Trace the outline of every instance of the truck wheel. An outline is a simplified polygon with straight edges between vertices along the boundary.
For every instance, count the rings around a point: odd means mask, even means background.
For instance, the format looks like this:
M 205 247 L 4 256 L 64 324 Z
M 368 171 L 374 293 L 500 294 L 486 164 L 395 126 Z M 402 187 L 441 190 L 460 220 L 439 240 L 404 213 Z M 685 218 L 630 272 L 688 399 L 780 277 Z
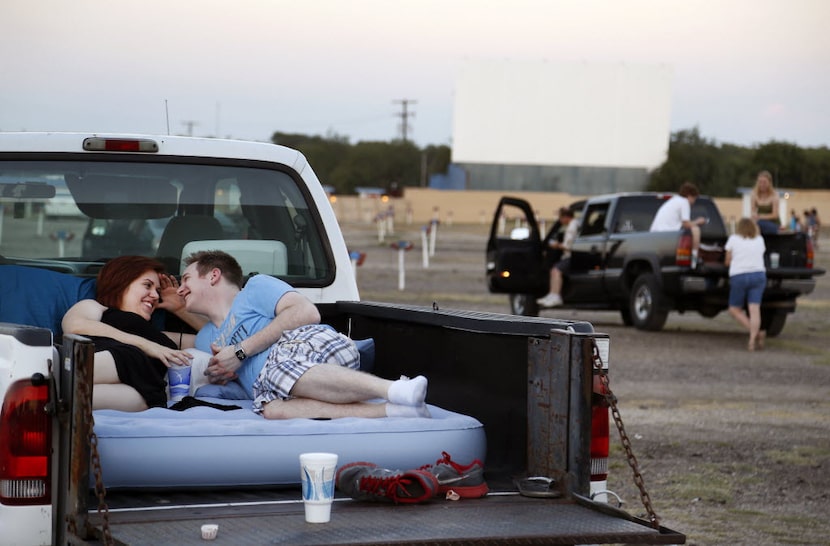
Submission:
M 668 310 L 663 303 L 659 285 L 654 275 L 650 273 L 646 273 L 639 276 L 635 281 L 630 293 L 629 308 L 633 325 L 640 330 L 660 331 L 668 318 Z
M 626 326 L 633 326 L 634 324 L 631 313 L 630 305 L 624 301 L 620 306 L 620 312 L 623 324 Z
M 511 313 L 515 315 L 528 316 L 532 316 L 534 317 L 539 315 L 539 306 L 536 300 L 536 297 L 530 294 L 510 294 L 510 303 Z
M 762 310 L 761 328 L 764 329 L 769 337 L 774 337 L 780 334 L 783 330 L 787 316 L 787 311 L 778 310 L 764 311 Z

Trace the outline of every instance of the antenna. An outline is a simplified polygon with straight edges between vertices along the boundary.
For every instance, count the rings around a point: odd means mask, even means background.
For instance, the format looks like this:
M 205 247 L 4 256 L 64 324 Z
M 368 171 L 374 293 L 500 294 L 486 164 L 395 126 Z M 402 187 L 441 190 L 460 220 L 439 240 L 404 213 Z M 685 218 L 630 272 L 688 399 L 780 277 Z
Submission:
M 170 136 L 169 114 L 168 107 L 168 103 L 167 99 L 164 100 L 165 108 L 166 123 L 167 131 L 167 135 Z

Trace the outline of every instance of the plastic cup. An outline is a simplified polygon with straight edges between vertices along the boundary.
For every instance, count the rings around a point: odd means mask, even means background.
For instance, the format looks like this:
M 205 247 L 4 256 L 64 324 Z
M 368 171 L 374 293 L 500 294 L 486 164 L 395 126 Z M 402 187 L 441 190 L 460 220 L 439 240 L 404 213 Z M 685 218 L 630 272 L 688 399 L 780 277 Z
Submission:
M 331 506 L 333 501 L 335 484 L 334 483 L 335 474 L 338 458 L 338 454 L 330 453 L 313 452 L 300 454 L 302 493 L 305 509 L 305 521 L 311 523 L 325 523 L 330 521 Z
M 779 253 L 774 252 L 769 254 L 770 260 L 770 267 L 773 268 L 778 268 L 779 266 L 780 261 L 780 257 Z
M 205 524 L 201 526 L 201 535 L 204 540 L 212 540 L 216 539 L 218 532 L 218 524 Z
M 191 375 L 191 366 L 179 366 L 173 365 L 168 370 L 168 381 L 170 393 L 170 397 L 172 401 L 180 401 L 189 394 Z

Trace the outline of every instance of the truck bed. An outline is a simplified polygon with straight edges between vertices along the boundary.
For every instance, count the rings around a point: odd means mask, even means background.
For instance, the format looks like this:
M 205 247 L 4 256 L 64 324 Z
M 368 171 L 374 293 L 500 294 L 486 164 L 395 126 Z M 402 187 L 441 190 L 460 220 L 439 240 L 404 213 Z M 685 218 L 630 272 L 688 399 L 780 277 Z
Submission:
M 214 544 L 289 544 L 294 545 L 351 544 L 559 544 L 606 543 L 629 544 L 680 544 L 685 542 L 684 535 L 662 527 L 658 529 L 619 510 L 579 497 L 556 499 L 524 497 L 515 492 L 495 492 L 481 499 L 463 499 L 457 502 L 441 500 L 421 505 L 376 504 L 337 498 L 333 507 L 331 523 L 309 524 L 304 521 L 304 510 L 298 490 L 226 493 L 219 498 L 211 492 L 211 504 L 200 504 L 200 495 L 181 495 L 174 504 L 159 501 L 155 509 L 142 508 L 136 512 L 125 506 L 120 509 L 117 497 L 110 499 L 109 521 L 112 536 L 117 541 L 129 545 L 203 544 L 199 529 L 203 523 L 217 523 L 220 531 Z M 101 515 L 91 515 L 90 522 L 100 527 Z

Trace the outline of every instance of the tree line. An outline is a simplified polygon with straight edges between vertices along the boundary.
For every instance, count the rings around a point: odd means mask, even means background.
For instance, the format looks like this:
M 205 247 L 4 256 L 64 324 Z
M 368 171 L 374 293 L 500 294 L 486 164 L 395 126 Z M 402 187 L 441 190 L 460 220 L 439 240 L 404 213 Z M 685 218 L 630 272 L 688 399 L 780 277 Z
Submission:
M 719 197 L 735 197 L 738 188 L 752 186 L 759 170 L 766 170 L 773 173 L 775 187 L 793 189 L 830 189 L 830 151 L 827 147 L 803 148 L 791 143 L 774 141 L 751 147 L 746 147 L 709 140 L 701 136 L 696 128 L 676 132 L 671 135 L 667 160 L 650 174 L 647 189 L 655 191 L 675 191 L 683 181 L 694 181 L 704 194 Z M 446 173 L 451 157 L 451 149 L 444 145 L 431 145 L 421 148 L 409 141 L 395 140 L 389 142 L 371 141 L 351 144 L 348 138 L 334 133 L 320 136 L 274 132 L 272 142 L 299 150 L 307 157 L 322 183 L 333 186 L 338 194 L 355 194 L 355 188 L 363 186 L 379 187 L 391 192 L 408 187 L 425 186 L 432 174 Z
M 765 170 L 772 173 L 776 188 L 801 189 L 830 189 L 830 151 L 827 147 L 813 148 L 802 148 L 790 143 L 774 141 L 752 147 L 743 147 L 731 144 L 719 144 L 700 135 L 698 128 L 672 133 L 667 160 L 650 174 L 648 189 L 655 191 L 675 191 L 683 181 L 694 181 L 703 193 L 718 197 L 734 197 L 739 187 L 753 187 L 758 171 Z
M 340 135 L 313 136 L 275 132 L 272 137 L 272 142 L 299 150 L 306 156 L 321 182 L 334 187 L 338 194 L 354 194 L 357 187 L 379 187 L 391 193 L 406 187 L 426 185 L 431 174 L 445 173 L 450 162 L 450 148 L 444 145 L 436 146 L 432 145 L 421 148 L 409 141 L 395 140 L 389 142 L 369 141 L 350 144 L 348 138 Z

